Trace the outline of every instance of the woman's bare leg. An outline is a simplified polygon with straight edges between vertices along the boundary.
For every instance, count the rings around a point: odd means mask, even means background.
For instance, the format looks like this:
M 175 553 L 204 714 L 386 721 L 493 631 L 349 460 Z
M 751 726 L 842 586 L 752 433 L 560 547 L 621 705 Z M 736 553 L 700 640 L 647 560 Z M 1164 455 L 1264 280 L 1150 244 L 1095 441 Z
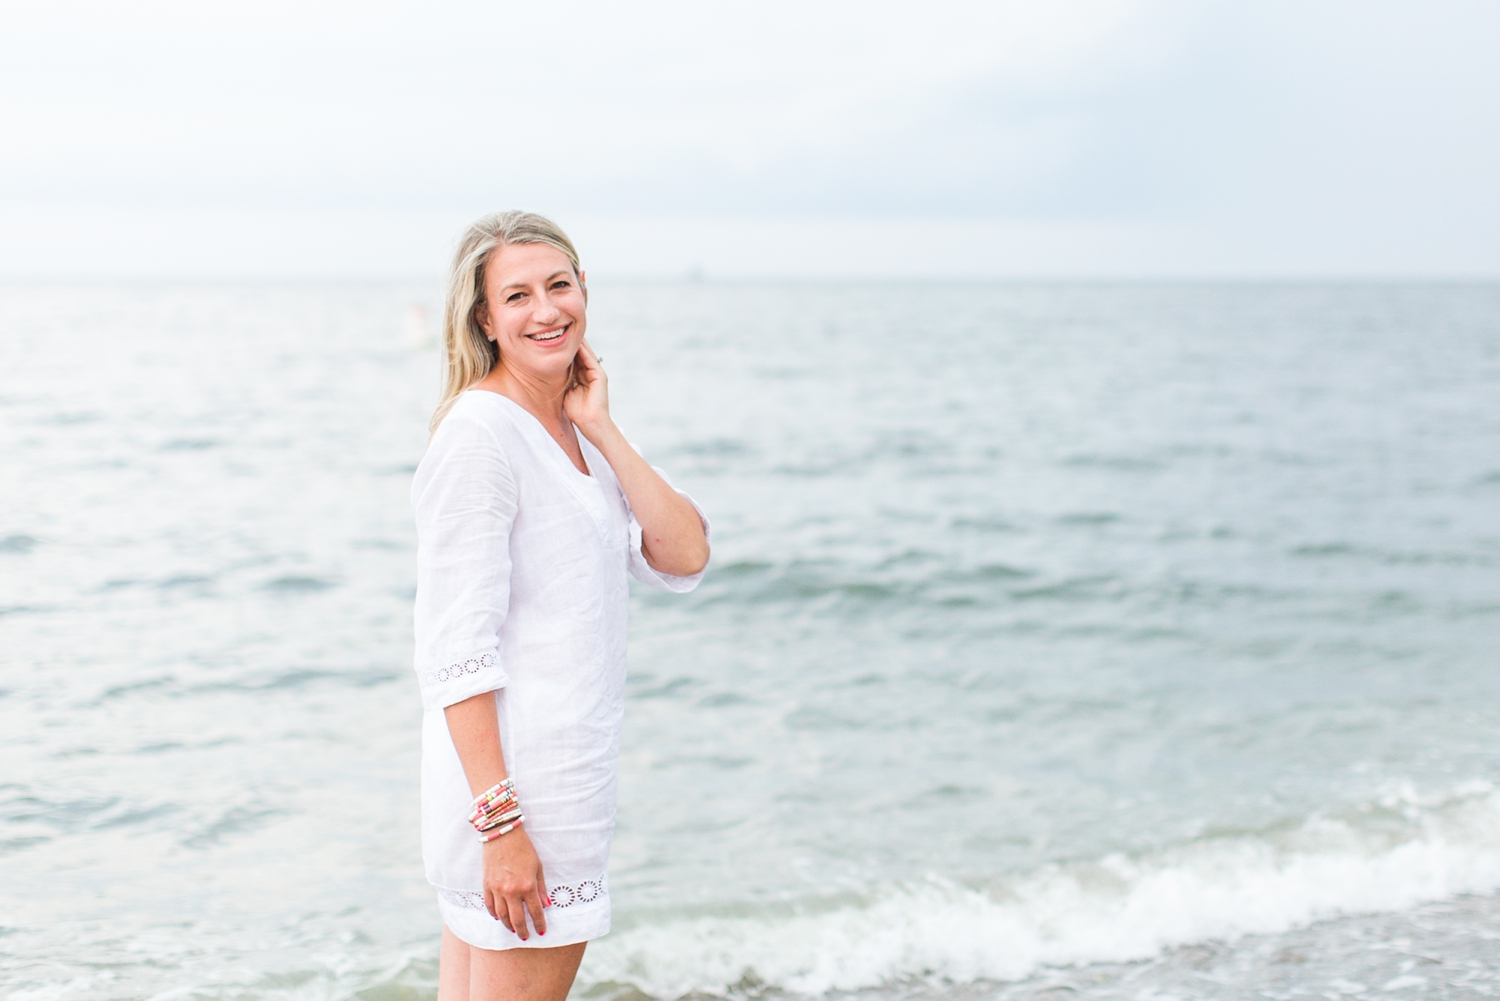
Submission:
M 469 1001 L 469 994 L 471 974 L 470 967 L 470 946 L 462 941 L 444 925 L 441 945 L 438 996 L 438 1001 Z
M 565 1001 L 580 965 L 587 943 L 582 942 L 571 945 L 549 948 L 520 948 L 496 951 L 469 946 L 470 983 L 467 1001 Z

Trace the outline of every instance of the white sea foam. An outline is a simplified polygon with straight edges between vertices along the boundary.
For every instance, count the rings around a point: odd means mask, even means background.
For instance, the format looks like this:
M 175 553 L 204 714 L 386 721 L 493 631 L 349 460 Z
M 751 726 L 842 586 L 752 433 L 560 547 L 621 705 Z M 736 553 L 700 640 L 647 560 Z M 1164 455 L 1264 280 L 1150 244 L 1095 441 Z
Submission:
M 1019 979 L 1044 966 L 1146 958 L 1169 946 L 1254 933 L 1276 933 L 1333 915 L 1389 911 L 1455 895 L 1500 889 L 1500 790 L 1475 782 L 1436 799 L 1421 799 L 1409 789 L 1398 790 L 1343 819 L 1315 818 L 1288 832 L 1200 840 L 1154 857 L 1131 859 L 1116 855 L 1085 865 L 1051 867 L 1002 886 L 976 890 L 939 879 L 878 891 L 859 903 L 762 917 L 702 917 L 639 925 L 600 941 L 590 951 L 587 974 L 594 980 L 633 985 L 656 997 L 677 997 L 695 990 L 721 994 L 747 979 L 803 995 L 864 988 L 913 977 L 932 976 L 956 982 Z

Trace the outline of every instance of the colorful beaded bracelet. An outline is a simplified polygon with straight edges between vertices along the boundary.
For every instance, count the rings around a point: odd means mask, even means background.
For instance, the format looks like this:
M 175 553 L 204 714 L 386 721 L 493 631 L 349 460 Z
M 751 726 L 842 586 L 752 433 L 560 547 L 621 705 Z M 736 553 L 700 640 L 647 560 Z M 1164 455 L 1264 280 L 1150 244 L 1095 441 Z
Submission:
M 521 810 L 517 808 L 506 813 L 491 818 L 484 822 L 475 822 L 474 827 L 481 833 L 518 819 L 522 816 Z
M 514 798 L 514 780 L 508 777 L 474 798 L 471 804 L 476 810 L 486 803 L 501 798 Z
M 515 806 L 518 800 L 513 795 L 489 801 L 473 809 L 468 816 L 471 822 L 483 817 L 491 816 Z
M 488 813 L 494 813 L 496 809 L 501 808 L 510 803 L 514 803 L 516 799 L 513 780 L 506 779 L 475 798 L 471 803 L 471 810 L 468 817 L 471 821 L 478 817 Z
M 472 811 L 467 818 L 471 823 L 476 823 L 487 817 L 492 817 L 501 812 L 515 807 L 518 801 L 513 797 L 506 799 L 496 800 L 482 808 Z
M 516 798 L 513 779 L 508 777 L 473 799 L 468 819 L 478 833 L 481 842 L 489 842 L 515 829 L 524 819 Z
M 517 817 L 514 821 L 487 833 L 481 833 L 478 839 L 483 843 L 487 843 L 509 833 L 517 827 L 523 822 L 524 817 Z

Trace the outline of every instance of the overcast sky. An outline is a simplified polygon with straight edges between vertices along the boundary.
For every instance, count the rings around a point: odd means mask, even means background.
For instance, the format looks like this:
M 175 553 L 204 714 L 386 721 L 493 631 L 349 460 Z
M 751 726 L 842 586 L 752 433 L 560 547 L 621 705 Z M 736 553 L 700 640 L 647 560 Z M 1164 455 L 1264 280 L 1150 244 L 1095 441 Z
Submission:
M 426 276 L 440 272 L 456 232 L 476 214 L 513 205 L 550 213 L 574 234 L 594 277 L 641 274 L 1141 277 L 1500 276 L 1500 4 L 1493 2 L 1047 0 L 718 4 L 637 0 L 627 3 L 180 2 L 6 3 L 0 5 L 0 274 Z

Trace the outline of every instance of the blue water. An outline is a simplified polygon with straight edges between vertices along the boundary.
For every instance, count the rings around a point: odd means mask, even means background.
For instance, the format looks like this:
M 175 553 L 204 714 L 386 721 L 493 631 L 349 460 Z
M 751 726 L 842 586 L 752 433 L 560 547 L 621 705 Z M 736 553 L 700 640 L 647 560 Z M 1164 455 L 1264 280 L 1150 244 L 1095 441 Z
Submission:
M 1500 503 L 1500 286 L 761 285 L 600 283 L 594 290 L 590 338 L 608 359 L 616 419 L 715 519 L 714 568 L 692 597 L 636 594 L 619 826 L 611 873 L 617 930 L 589 948 L 577 993 L 593 998 L 857 994 L 1007 997 L 1159 989 L 1183 996 L 1253 996 L 1268 984 L 1344 995 L 1484 991 L 1484 932 L 1500 910 Z M 0 983 L 18 997 L 402 998 L 432 992 L 438 918 L 418 860 L 415 784 L 419 708 L 409 665 L 413 540 L 406 494 L 438 383 L 428 286 L 10 286 L 0 293 Z M 1419 928 L 1436 967 L 1379 947 Z

